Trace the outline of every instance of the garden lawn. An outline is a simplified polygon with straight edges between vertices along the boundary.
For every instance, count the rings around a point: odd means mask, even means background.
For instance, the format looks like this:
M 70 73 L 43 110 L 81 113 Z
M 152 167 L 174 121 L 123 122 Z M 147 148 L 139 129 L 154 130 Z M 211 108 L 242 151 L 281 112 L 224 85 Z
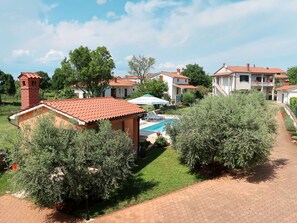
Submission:
M 91 214 L 93 217 L 111 212 L 112 211 L 136 204 L 182 188 L 193 184 L 196 182 L 203 180 L 203 177 L 197 174 L 191 173 L 190 169 L 184 165 L 180 163 L 177 152 L 170 148 L 165 149 L 161 148 L 154 148 L 148 151 L 147 158 L 140 160 L 138 166 L 133 171 L 133 175 L 123 187 L 120 191 L 115 194 L 107 201 L 94 202 L 91 206 Z M 85 209 L 78 212 L 80 217 L 85 217 L 86 215 Z
M 17 127 L 14 126 L 9 123 L 7 119 L 7 115 L 0 115 L 0 149 L 4 148 L 11 147 L 11 143 L 8 142 L 8 140 L 12 139 L 12 140 L 16 139 L 18 130 Z
M 7 191 L 11 191 L 10 179 L 12 178 L 12 173 L 8 171 L 6 172 L 0 172 L 0 196 L 2 196 Z

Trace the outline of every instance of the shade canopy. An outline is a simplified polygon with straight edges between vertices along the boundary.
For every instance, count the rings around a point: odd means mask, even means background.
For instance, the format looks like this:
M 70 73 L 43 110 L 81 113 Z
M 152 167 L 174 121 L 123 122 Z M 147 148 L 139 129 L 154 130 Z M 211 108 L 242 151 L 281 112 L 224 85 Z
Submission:
M 142 96 L 128 101 L 129 102 L 134 104 L 143 105 L 161 105 L 168 104 L 169 102 L 165 100 L 155 97 L 149 94 L 146 94 Z

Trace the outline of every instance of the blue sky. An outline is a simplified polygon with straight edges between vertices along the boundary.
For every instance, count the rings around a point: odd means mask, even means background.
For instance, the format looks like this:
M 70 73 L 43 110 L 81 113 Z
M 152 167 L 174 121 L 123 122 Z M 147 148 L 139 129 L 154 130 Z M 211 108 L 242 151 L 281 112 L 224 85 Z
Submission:
M 0 56 L 0 69 L 17 77 L 22 71 L 45 71 L 51 76 L 56 68 L 60 67 L 60 63 L 63 58 L 68 56 L 69 51 L 83 45 L 93 49 L 99 46 L 106 46 L 111 53 L 116 64 L 115 75 L 122 75 L 128 74 L 127 60 L 133 55 L 144 55 L 156 58 L 156 63 L 153 71 L 159 71 L 163 70 L 172 71 L 183 67 L 187 64 L 196 63 L 203 67 L 206 72 L 212 74 L 224 63 L 228 65 L 244 65 L 248 63 L 258 66 L 269 67 L 279 67 L 285 70 L 289 67 L 297 65 L 297 0 L 291 0 L 191 0 L 53 0 L 0 0 L 0 41 L 1 45 Z

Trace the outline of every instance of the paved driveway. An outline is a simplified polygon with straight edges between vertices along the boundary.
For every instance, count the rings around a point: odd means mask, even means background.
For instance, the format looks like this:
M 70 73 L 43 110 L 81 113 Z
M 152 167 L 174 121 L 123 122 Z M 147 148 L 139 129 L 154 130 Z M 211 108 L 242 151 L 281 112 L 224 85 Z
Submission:
M 297 223 L 297 147 L 290 142 L 289 136 L 285 129 L 284 124 L 280 115 L 278 115 L 279 131 L 276 144 L 270 158 L 269 162 L 257 168 L 255 174 L 248 176 L 226 177 L 202 182 L 175 192 L 113 213 L 96 219 L 91 222 L 109 222 L 107 223 L 116 222 L 203 222 L 292 222 Z M 48 209 L 39 211 L 29 202 L 15 198 L 9 195 L 0 197 L 0 222 L 41 222 L 62 221 L 73 222 L 74 220 L 65 215 L 55 213 Z

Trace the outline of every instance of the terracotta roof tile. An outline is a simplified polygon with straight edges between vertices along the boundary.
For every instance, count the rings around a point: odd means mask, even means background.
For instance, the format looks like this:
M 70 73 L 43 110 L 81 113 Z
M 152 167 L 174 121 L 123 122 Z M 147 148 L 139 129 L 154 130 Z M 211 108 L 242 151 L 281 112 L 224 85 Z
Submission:
M 161 71 L 160 74 L 166 74 L 171 77 L 184 79 L 188 79 L 189 78 L 183 75 L 182 74 L 182 73 L 173 72 Z
M 285 85 L 283 86 L 282 86 L 278 88 L 277 88 L 274 90 L 280 91 L 284 91 L 289 90 L 295 88 L 297 88 L 297 85 Z
M 133 81 L 119 79 L 115 80 L 117 81 L 113 80 L 109 82 L 109 86 L 115 87 L 118 86 L 124 86 L 122 87 L 128 86 L 126 87 L 134 86 L 137 84 Z
M 186 84 L 174 84 L 174 86 L 185 89 L 196 89 L 197 87 L 192 85 Z
M 140 79 L 140 77 L 139 76 L 131 75 L 125 75 L 125 76 L 121 78 L 126 79 Z
M 17 77 L 20 78 L 21 76 L 25 76 L 29 78 L 37 78 L 41 79 L 43 77 L 40 77 L 37 73 L 33 72 L 21 72 L 21 74 Z
M 288 76 L 286 75 L 281 75 L 283 74 L 279 75 L 275 75 L 275 78 L 278 79 L 288 79 Z
M 233 73 L 231 72 L 221 72 L 219 73 L 214 74 L 211 76 L 228 76 Z
M 115 99 L 111 97 L 102 97 L 98 98 L 92 98 L 72 99 L 54 100 L 50 101 L 46 101 L 40 102 L 52 108 L 67 114 L 71 116 L 87 123 L 105 119 L 110 119 L 129 115 L 145 113 L 145 110 L 141 109 L 138 105 L 132 104 L 124 100 L 120 99 Z
M 279 68 L 275 68 L 253 67 L 251 66 L 248 71 L 247 66 L 227 66 L 227 69 L 231 70 L 231 71 L 236 73 L 237 72 L 241 72 L 262 73 L 273 74 L 277 73 L 286 74 L 284 73 L 286 72 Z

